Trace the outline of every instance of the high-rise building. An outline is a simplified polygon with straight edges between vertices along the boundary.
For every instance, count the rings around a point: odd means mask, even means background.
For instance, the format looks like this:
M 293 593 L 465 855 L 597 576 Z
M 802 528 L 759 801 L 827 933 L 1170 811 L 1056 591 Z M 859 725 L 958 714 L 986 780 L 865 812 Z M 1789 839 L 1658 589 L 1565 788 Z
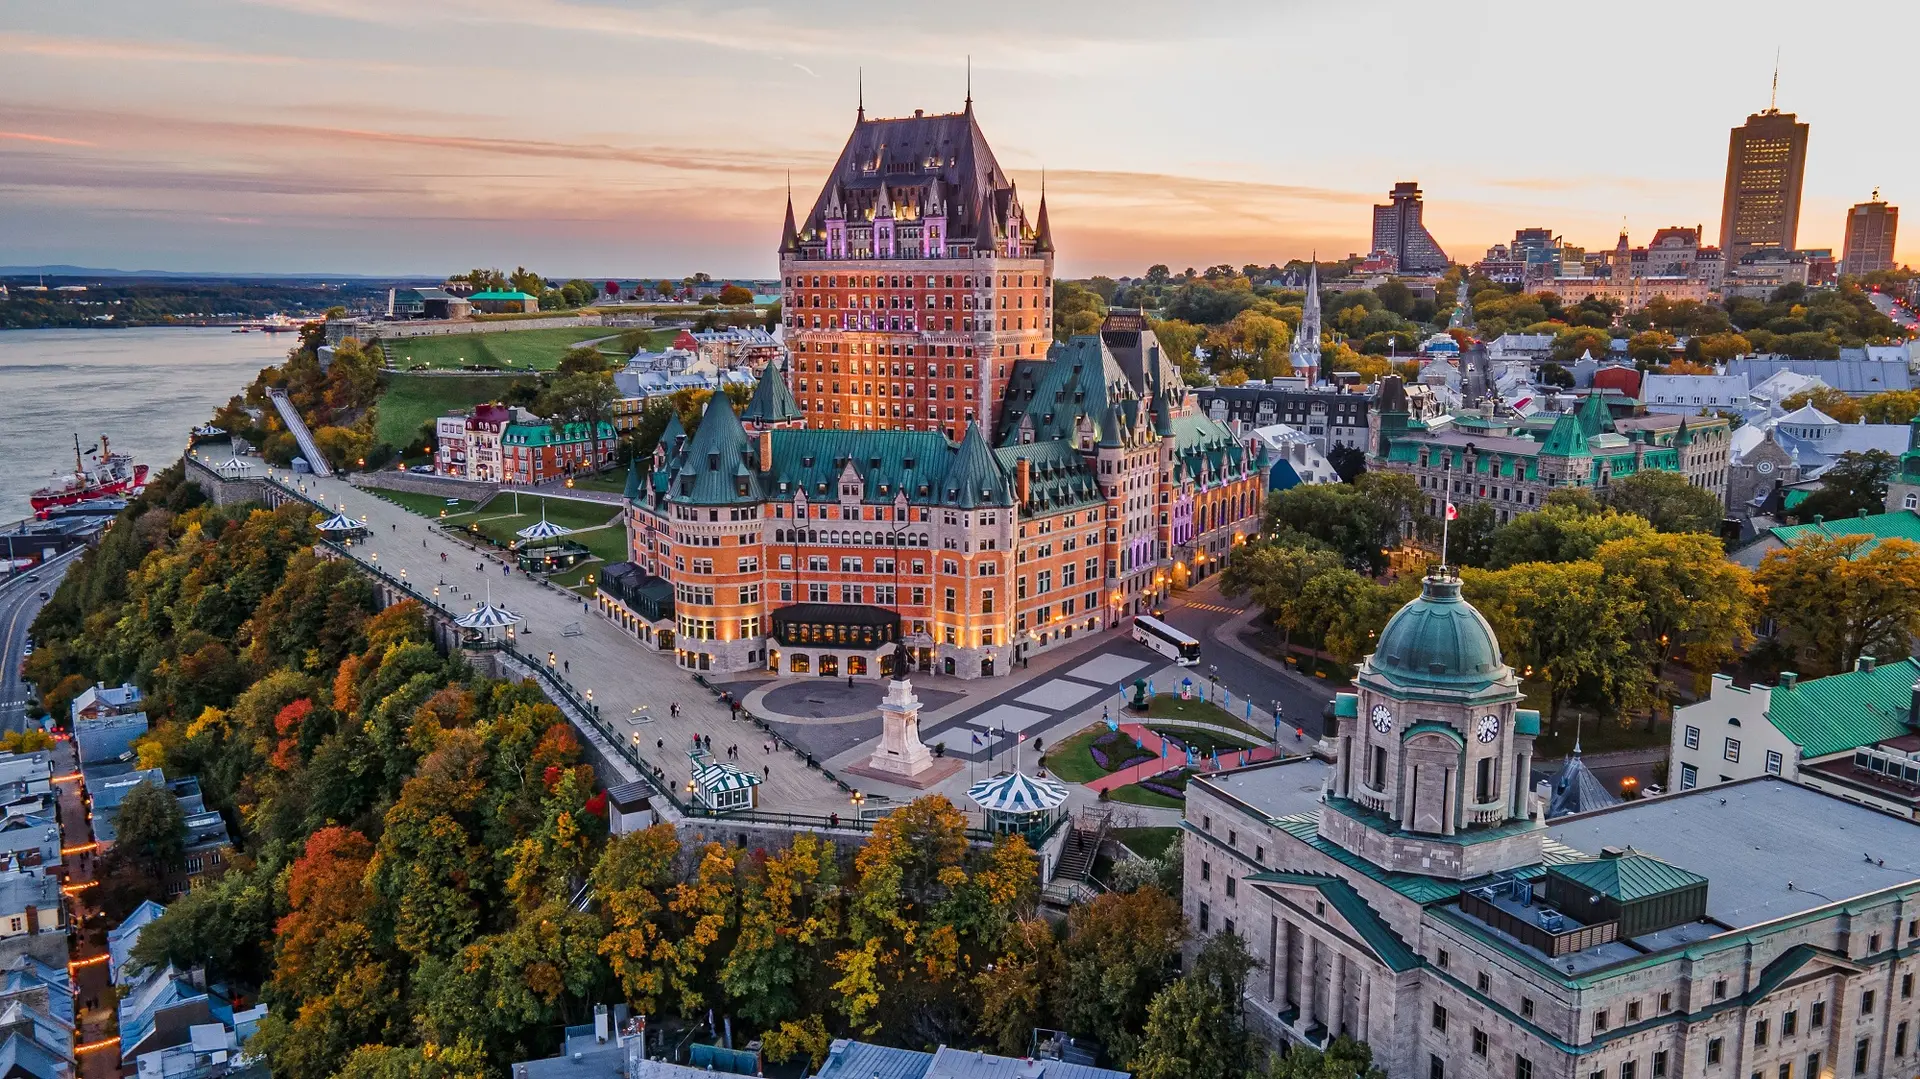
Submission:
M 1843 252 L 1843 265 L 1845 273 L 1860 274 L 1893 268 L 1898 209 L 1879 199 L 1879 192 L 1876 188 L 1870 201 L 1855 205 L 1848 211 Z
M 1051 339 L 1052 244 L 1043 194 L 1033 219 L 986 142 L 969 99 L 960 113 L 869 120 L 861 107 L 852 133 L 809 212 L 797 220 L 789 200 L 780 249 L 784 324 L 792 355 L 792 393 L 812 428 L 937 430 L 958 441 L 972 420 L 991 430 L 1014 362 L 1044 357 Z
M 1390 192 L 1390 204 L 1373 206 L 1372 251 L 1395 255 L 1400 270 L 1409 273 L 1436 272 L 1446 269 L 1450 259 L 1424 227 L 1421 192 L 1416 182 L 1398 182 Z
M 1759 251 L 1789 251 L 1795 247 L 1809 125 L 1797 122 L 1795 116 L 1770 107 L 1765 112 L 1750 115 L 1744 125 L 1731 130 L 1723 203 L 1720 248 L 1728 266 L 1736 265 L 1742 256 Z

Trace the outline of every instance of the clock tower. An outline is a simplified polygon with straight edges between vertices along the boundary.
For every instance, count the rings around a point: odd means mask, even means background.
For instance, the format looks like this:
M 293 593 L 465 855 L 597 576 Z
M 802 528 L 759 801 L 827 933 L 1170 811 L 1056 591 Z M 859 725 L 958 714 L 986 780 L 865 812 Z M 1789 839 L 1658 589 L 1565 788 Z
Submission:
M 1528 785 L 1534 743 L 1540 725 L 1537 712 L 1516 707 L 1522 699 L 1517 675 L 1502 661 L 1499 644 L 1488 622 L 1462 597 L 1460 578 L 1443 566 L 1423 580 L 1422 594 L 1397 612 L 1380 634 L 1375 652 L 1362 661 L 1354 692 L 1336 700 L 1338 756 L 1320 825 L 1321 836 L 1391 871 L 1464 879 L 1540 861 L 1542 820 Z

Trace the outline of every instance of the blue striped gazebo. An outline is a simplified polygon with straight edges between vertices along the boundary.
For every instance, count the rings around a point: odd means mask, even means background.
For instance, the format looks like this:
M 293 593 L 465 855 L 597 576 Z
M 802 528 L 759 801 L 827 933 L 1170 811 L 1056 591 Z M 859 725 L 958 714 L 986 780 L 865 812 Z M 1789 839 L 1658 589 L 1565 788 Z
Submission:
M 1045 825 L 1067 801 L 1068 788 L 1054 779 L 1029 776 L 1015 770 L 977 782 L 968 788 L 968 797 L 984 811 L 988 830 L 994 832 L 1027 832 L 1037 825 Z
M 697 750 L 689 754 L 692 765 L 689 791 L 697 802 L 712 810 L 724 811 L 754 808 L 757 804 L 757 787 L 763 782 L 762 775 L 722 761 L 717 761 L 704 751 Z

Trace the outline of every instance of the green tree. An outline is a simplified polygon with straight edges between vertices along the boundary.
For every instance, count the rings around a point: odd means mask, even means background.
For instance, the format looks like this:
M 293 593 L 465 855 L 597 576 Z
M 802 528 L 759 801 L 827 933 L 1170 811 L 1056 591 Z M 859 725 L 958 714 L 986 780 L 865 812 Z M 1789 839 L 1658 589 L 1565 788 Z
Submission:
M 1488 566 L 1495 569 L 1531 562 L 1569 563 L 1590 559 L 1602 544 L 1614 539 L 1651 533 L 1654 528 L 1646 518 L 1605 509 L 1595 512 L 1578 505 L 1550 503 L 1539 510 L 1516 517 L 1495 534 Z
M 720 973 L 721 983 L 743 1016 L 766 1027 L 799 1016 L 803 1003 L 817 998 L 820 986 L 816 984 L 840 930 L 838 906 L 840 880 L 834 845 L 816 836 L 802 833 L 786 849 L 757 855 L 747 874 L 742 893 L 737 940 Z
M 596 347 L 591 345 L 582 345 L 569 350 L 564 354 L 556 368 L 556 373 L 562 377 L 577 375 L 602 375 L 608 371 L 612 361 Z
M 1863 513 L 1879 513 L 1885 509 L 1887 484 L 1898 468 L 1898 459 L 1883 450 L 1843 453 L 1820 477 L 1822 486 L 1797 505 L 1792 512 L 1802 522 L 1811 521 L 1817 516 L 1833 522 Z
M 1641 615 L 1639 626 L 1640 646 L 1656 677 L 1663 675 L 1667 657 L 1679 649 L 1702 682 L 1752 642 L 1757 597 L 1747 570 L 1727 560 L 1721 543 L 1715 536 L 1697 532 L 1666 535 L 1644 535 L 1609 541 L 1594 555 L 1612 586 L 1624 589 L 1639 601 Z
M 1576 361 L 1589 352 L 1596 360 L 1605 358 L 1611 348 L 1611 333 L 1603 326 L 1599 327 L 1587 326 L 1572 326 L 1562 330 L 1557 334 L 1550 353 L 1554 360 L 1563 364 Z
M 1038 917 L 1021 920 L 1012 927 L 1005 952 L 973 980 L 981 1001 L 980 1033 L 1005 1055 L 1025 1055 L 1033 1029 L 1052 1022 L 1050 1007 L 1065 974 L 1064 957 L 1052 927 L 1046 920 Z
M 1342 1034 L 1323 1051 L 1309 1046 L 1295 1045 L 1284 1055 L 1273 1054 L 1258 1079 L 1388 1079 L 1387 1072 L 1373 1063 L 1371 1047 Z
M 1492 559 L 1494 540 L 1500 528 L 1497 512 L 1491 503 L 1475 502 L 1458 511 L 1456 520 L 1451 522 L 1448 534 L 1448 561 L 1457 566 L 1486 567 Z
M 1529 562 L 1494 571 L 1465 571 L 1464 578 L 1468 597 L 1491 622 L 1506 650 L 1509 663 L 1547 686 L 1551 722 L 1556 726 L 1561 710 L 1581 692 L 1608 712 L 1621 713 L 1642 704 L 1648 691 L 1647 669 L 1635 644 L 1633 630 L 1644 616 L 1642 603 L 1620 583 L 1608 579 L 1602 566 L 1592 560 L 1561 563 Z
M 156 877 L 177 871 L 184 865 L 186 835 L 185 814 L 175 796 L 158 783 L 148 782 L 134 787 L 123 799 L 114 822 L 114 852 Z
M 133 950 L 131 966 L 141 969 L 157 968 L 170 963 L 183 970 L 203 966 L 224 977 L 241 976 L 257 983 L 265 980 L 270 971 L 259 942 L 269 938 L 274 925 L 276 893 L 274 874 L 270 868 L 254 865 L 233 868 L 221 877 L 190 890 L 169 904 L 163 915 L 141 930 Z
M 1193 969 L 1154 998 L 1140 1045 L 1129 1065 L 1137 1079 L 1242 1079 L 1254 1062 L 1253 1040 L 1244 1022 L 1243 1003 L 1248 972 L 1256 965 L 1240 937 L 1229 931 L 1210 936 L 1197 955 Z
M 1153 999 L 1175 973 L 1185 929 L 1178 903 L 1151 885 L 1129 893 L 1107 893 L 1069 909 L 1067 938 L 1063 947 L 1066 971 L 1055 1010 L 1067 1029 L 1093 1036 L 1114 1060 L 1132 1060 Z
M 1275 318 L 1248 310 L 1239 313 L 1217 331 L 1208 335 L 1209 365 L 1215 372 L 1237 367 L 1260 377 L 1277 377 L 1292 374 L 1287 352 L 1293 335 L 1287 324 Z
M 1920 545 L 1897 537 L 1875 541 L 1868 535 L 1823 536 L 1813 533 L 1786 548 L 1768 553 L 1752 578 L 1764 596 L 1764 613 L 1778 624 L 1780 641 L 1795 653 L 1799 670 L 1810 677 L 1849 670 L 1863 654 L 1890 661 L 1909 654 L 1911 637 L 1920 633 Z
M 527 270 L 523 266 L 518 268 L 508 277 L 507 283 L 513 290 L 537 297 L 547 290 L 546 282 L 537 274 Z M 489 286 L 497 288 L 498 284 Z M 498 271 L 494 271 L 497 277 Z
M 1748 338 L 1737 333 L 1725 332 L 1693 338 L 1689 341 L 1689 353 L 1693 352 L 1697 344 L 1698 359 L 1705 362 L 1718 364 L 1753 353 L 1754 345 Z
M 1221 577 L 1221 589 L 1228 596 L 1250 598 L 1261 606 L 1287 639 L 1304 625 L 1305 610 L 1300 602 L 1303 591 L 1311 581 L 1344 568 L 1340 556 L 1316 543 L 1311 546 L 1273 542 L 1244 544 L 1230 551 L 1228 564 Z
M 1646 518 L 1656 531 L 1667 533 L 1696 532 L 1715 533 L 1726 513 L 1720 499 L 1709 490 L 1693 485 L 1685 475 L 1672 471 L 1646 470 L 1613 481 L 1604 494 L 1605 504 L 1617 511 Z
M 1665 363 L 1671 356 L 1677 341 L 1674 335 L 1660 330 L 1647 330 L 1632 335 L 1628 340 L 1628 353 L 1631 358 L 1643 365 L 1656 365 Z

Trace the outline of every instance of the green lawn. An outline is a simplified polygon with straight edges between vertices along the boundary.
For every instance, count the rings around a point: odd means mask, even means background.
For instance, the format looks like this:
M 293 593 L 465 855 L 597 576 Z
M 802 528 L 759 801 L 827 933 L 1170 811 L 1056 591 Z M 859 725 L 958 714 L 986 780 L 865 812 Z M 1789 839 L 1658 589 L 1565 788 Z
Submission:
M 1244 732 L 1263 742 L 1270 741 L 1272 732 L 1248 723 L 1237 714 L 1228 712 L 1213 704 L 1198 698 L 1182 701 L 1176 693 L 1158 695 L 1149 702 L 1148 717 L 1162 719 L 1176 719 L 1207 723 Z
M 616 467 L 603 472 L 574 477 L 574 489 L 604 492 L 624 495 L 627 476 L 626 468 Z
M 546 519 L 555 524 L 571 529 L 585 529 L 607 524 L 619 515 L 620 507 L 614 504 L 523 492 L 501 491 L 477 510 L 476 516 L 483 520 L 490 517 L 511 516 L 517 511 L 525 519 L 514 525 L 515 531 L 541 519 L 543 504 Z
M 552 370 L 566 352 L 578 344 L 611 336 L 618 331 L 595 326 L 569 326 L 524 330 L 512 330 L 396 339 L 381 343 L 391 368 L 402 372 L 421 367 L 449 369 L 468 367 L 487 367 L 503 370 Z
M 456 506 L 446 506 L 446 496 L 403 491 L 369 488 L 367 492 L 424 517 L 438 519 L 443 509 L 451 516 L 468 512 L 474 508 L 475 503 L 469 500 L 458 500 Z
M 1155 726 L 1150 728 L 1154 733 L 1177 739 L 1182 743 L 1191 747 L 1197 757 L 1208 755 L 1217 749 L 1223 753 L 1230 753 L 1254 747 L 1245 741 L 1198 728 L 1185 728 L 1170 726 Z
M 1180 830 L 1176 827 L 1135 827 L 1113 829 L 1109 834 L 1142 858 L 1152 859 L 1160 857 L 1172 845 Z
M 375 440 L 402 450 L 415 440 L 422 425 L 448 411 L 468 408 L 480 403 L 499 400 L 518 380 L 503 376 L 470 375 L 466 376 L 411 376 L 403 374 L 388 374 L 375 413 Z
M 1170 809 L 1183 809 L 1185 805 L 1184 800 L 1171 798 L 1154 791 L 1147 790 L 1136 784 L 1129 784 L 1109 791 L 1109 797 L 1113 801 L 1146 807 Z
M 1054 745 L 1043 758 L 1042 764 L 1054 777 L 1069 783 L 1087 783 L 1108 774 L 1094 763 L 1087 749 L 1098 736 L 1107 732 L 1104 725 L 1082 731 Z
M 611 526 L 578 532 L 569 537 L 587 547 L 603 562 L 627 561 L 627 538 L 625 528 L 616 524 Z

